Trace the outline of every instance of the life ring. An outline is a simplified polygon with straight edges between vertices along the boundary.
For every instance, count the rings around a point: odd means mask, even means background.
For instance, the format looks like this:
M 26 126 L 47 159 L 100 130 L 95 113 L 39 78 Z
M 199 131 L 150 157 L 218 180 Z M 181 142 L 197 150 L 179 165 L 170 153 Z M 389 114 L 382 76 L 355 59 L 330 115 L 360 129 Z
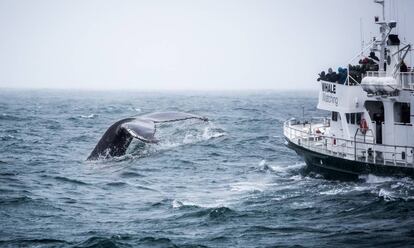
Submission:
M 362 118 L 360 123 L 360 127 L 361 133 L 366 134 L 366 133 L 368 130 L 368 126 L 367 121 L 363 118 Z

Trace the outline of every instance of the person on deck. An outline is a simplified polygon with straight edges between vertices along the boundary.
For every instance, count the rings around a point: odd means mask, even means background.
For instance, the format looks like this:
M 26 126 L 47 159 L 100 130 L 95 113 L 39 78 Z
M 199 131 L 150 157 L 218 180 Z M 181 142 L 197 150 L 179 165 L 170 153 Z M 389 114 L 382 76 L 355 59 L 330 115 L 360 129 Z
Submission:
M 323 80 L 324 82 L 326 80 L 326 76 L 325 71 L 323 71 L 319 74 L 319 79 L 318 77 L 317 81 Z
M 369 57 L 370 58 L 374 60 L 375 61 L 379 62 L 379 58 L 375 55 L 375 52 L 371 51 Z
M 341 84 L 345 84 L 345 83 L 347 76 L 347 69 L 346 69 L 339 67 L 338 70 L 338 83 Z
M 339 78 L 337 73 L 332 70 L 332 68 L 329 68 L 328 71 L 328 73 L 326 77 L 327 77 L 327 81 L 332 82 L 337 82 Z
M 400 67 L 400 72 L 408 72 L 408 68 L 404 61 L 402 61 Z

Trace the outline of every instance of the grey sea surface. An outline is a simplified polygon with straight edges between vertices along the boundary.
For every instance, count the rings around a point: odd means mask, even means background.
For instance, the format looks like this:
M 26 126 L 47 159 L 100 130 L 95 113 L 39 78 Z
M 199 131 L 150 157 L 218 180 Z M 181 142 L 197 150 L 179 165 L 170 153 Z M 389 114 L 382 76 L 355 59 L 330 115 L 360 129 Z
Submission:
M 294 116 L 302 117 L 302 105 L 306 116 L 322 116 L 327 114 L 316 110 L 317 92 L 277 92 L 146 92 L 51 90 L 13 90 L 1 89 L 0 94 L 0 246 L 5 247 L 410 247 L 414 246 L 414 180 L 407 178 L 379 177 L 370 175 L 351 182 L 326 180 L 317 174 L 304 172 L 305 162 L 284 145 L 283 121 Z M 211 120 L 207 123 L 192 120 L 161 125 L 157 131 L 160 144 L 145 145 L 134 141 L 125 156 L 105 160 L 85 161 L 107 127 L 119 119 L 149 113 L 155 111 L 181 111 L 204 115 Z

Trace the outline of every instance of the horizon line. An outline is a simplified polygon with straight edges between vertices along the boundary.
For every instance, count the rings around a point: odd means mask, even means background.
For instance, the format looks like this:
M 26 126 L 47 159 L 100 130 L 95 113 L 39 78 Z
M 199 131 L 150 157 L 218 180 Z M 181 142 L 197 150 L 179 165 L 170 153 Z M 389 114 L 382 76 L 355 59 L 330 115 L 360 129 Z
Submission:
M 141 88 L 96 88 L 66 87 L 62 88 L 56 87 L 6 87 L 0 86 L 0 90 L 30 90 L 37 91 L 35 90 L 66 91 L 64 90 L 71 91 L 123 91 L 146 92 L 227 92 L 231 91 L 240 92 L 252 92 L 275 91 L 317 91 L 317 88 L 299 88 L 301 89 L 293 88 L 248 88 L 237 89 L 229 88 L 219 88 L 215 89 L 211 88 L 199 88 L 201 89 L 193 88 L 182 88 L 172 89 L 152 88 L 154 89 L 148 88 L 147 89 Z

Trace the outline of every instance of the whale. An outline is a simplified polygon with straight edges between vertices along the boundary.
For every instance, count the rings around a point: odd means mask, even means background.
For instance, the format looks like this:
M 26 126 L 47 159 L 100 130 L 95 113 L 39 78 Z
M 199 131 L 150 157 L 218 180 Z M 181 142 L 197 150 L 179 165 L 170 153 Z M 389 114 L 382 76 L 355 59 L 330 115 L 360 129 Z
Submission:
M 180 112 L 156 112 L 147 114 L 136 117 L 131 117 L 120 120 L 110 126 L 103 135 L 87 159 L 88 160 L 96 160 L 101 158 L 118 157 L 124 155 L 133 139 L 139 140 L 145 143 L 158 143 L 159 141 L 155 138 L 156 126 L 160 123 L 182 121 L 190 119 L 197 119 L 206 122 L 208 118 L 190 113 Z

